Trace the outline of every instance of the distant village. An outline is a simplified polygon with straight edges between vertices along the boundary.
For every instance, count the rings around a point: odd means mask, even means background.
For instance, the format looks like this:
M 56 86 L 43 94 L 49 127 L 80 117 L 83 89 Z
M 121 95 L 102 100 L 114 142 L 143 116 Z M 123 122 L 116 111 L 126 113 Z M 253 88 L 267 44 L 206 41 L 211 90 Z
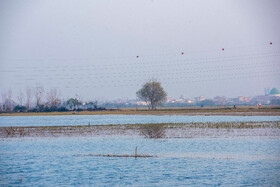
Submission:
M 181 95 L 181 96 L 182 97 L 178 98 L 167 97 L 166 103 L 162 106 L 165 107 L 186 107 L 197 106 L 201 107 L 208 106 L 235 106 L 233 105 L 240 106 L 251 106 L 274 105 L 280 105 L 280 91 L 276 88 L 272 88 L 271 90 L 267 89 L 265 89 L 265 94 L 263 95 L 252 97 L 243 96 L 239 96 L 236 98 L 229 98 L 222 96 L 217 96 L 211 99 L 205 98 L 204 96 L 200 96 L 192 98 L 189 98 L 185 95 Z M 144 101 L 132 100 L 115 100 L 117 101 L 112 101 L 107 103 L 103 103 L 104 106 L 108 106 L 113 108 L 134 107 L 144 107 L 148 104 Z

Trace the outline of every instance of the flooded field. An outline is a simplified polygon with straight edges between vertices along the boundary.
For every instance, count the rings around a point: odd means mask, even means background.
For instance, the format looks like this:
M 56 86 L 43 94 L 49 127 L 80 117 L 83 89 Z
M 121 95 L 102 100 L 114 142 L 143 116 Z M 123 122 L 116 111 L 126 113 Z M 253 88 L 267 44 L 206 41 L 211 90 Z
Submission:
M 70 185 L 97 186 L 205 186 L 280 186 L 280 124 L 279 116 L 136 116 L 109 115 L 105 116 L 49 116 L 0 117 L 0 186 L 66 186 Z M 169 123 L 157 123 L 161 120 L 165 122 L 169 120 Z
M 215 186 L 219 185 L 224 186 L 280 186 L 280 140 L 262 139 L 235 139 L 211 138 L 202 139 L 198 138 L 190 139 L 146 139 L 139 137 L 66 137 L 62 138 L 19 138 L 0 141 L 1 152 L 0 167 L 0 186 L 42 186 L 75 185 L 114 186 L 122 186 L 126 185 L 133 186 L 181 186 L 185 185 L 198 186 L 203 186 L 208 185 Z M 138 146 L 138 153 L 141 154 L 156 156 L 149 158 L 126 158 L 98 157 L 93 155 L 104 154 L 113 154 L 117 155 L 126 154 L 134 154 L 135 146 Z

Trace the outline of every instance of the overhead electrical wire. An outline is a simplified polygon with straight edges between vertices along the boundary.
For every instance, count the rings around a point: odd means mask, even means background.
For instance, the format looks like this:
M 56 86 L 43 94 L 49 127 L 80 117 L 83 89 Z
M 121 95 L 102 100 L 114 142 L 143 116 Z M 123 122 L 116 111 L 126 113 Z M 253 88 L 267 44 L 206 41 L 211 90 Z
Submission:
M 269 60 L 266 58 L 275 58 L 275 60 L 279 60 L 280 56 L 280 51 L 278 54 L 261 56 L 246 56 L 242 58 L 241 57 L 237 58 L 220 58 L 204 60 L 191 60 L 187 59 L 181 60 L 173 59 L 153 61 L 153 60 L 145 62 L 138 63 L 136 66 L 131 65 L 129 66 L 125 64 L 122 66 L 121 64 L 113 65 L 115 64 L 110 64 L 110 66 L 106 67 L 108 65 L 93 65 L 93 69 L 90 67 L 82 69 L 82 68 L 78 69 L 71 66 L 66 67 L 68 68 L 63 68 L 63 72 L 68 71 L 88 71 L 97 70 L 95 69 L 102 70 L 108 70 L 113 69 L 111 70 L 124 69 L 128 69 L 132 68 L 143 69 L 160 65 L 160 67 L 167 66 L 167 67 L 174 66 L 198 65 L 205 64 L 205 63 L 211 65 L 210 62 L 216 62 L 214 63 L 223 62 L 224 65 L 228 62 L 232 63 L 233 62 L 245 60 L 255 60 L 259 61 L 264 60 Z M 38 70 L 35 71 L 38 72 L 48 72 L 51 70 L 44 68 L 46 67 L 32 67 Z M 1 73 L 11 73 L 22 72 L 22 70 L 0 70 Z M 60 66 L 54 66 L 52 72 L 61 72 L 61 70 L 59 70 Z M 27 70 L 31 67 L 29 67 L 23 68 Z M 83 65 L 79 66 L 82 67 Z M 272 60 L 274 59 L 269 59 Z M 37 69 L 40 68 L 42 69 Z
M 40 85 L 40 81 L 48 85 L 72 88 L 77 88 L 88 83 L 92 86 L 106 87 L 123 86 L 135 86 L 135 83 L 142 84 L 143 80 L 156 76 L 161 79 L 163 84 L 194 82 L 200 82 L 228 80 L 236 80 L 248 78 L 258 78 L 268 76 L 274 76 L 279 77 L 280 56 L 280 52 L 271 47 L 273 43 L 269 43 L 262 52 L 255 52 L 228 56 L 224 55 L 224 51 L 231 50 L 239 50 L 245 48 L 244 46 L 226 47 L 219 50 L 210 49 L 209 51 L 216 51 L 215 57 L 208 57 L 198 58 L 185 51 L 180 51 L 161 54 L 155 54 L 137 55 L 133 57 L 132 55 L 109 58 L 87 58 L 63 59 L 59 58 L 47 59 L 36 59 L 45 62 L 52 61 L 69 61 L 73 62 L 78 61 L 86 62 L 91 61 L 97 64 L 56 65 L 38 66 L 34 65 L 30 66 L 21 66 L 11 67 L 0 71 L 0 73 L 8 74 L 12 74 L 19 80 Z M 260 46 L 250 47 L 250 50 L 263 49 Z M 17 80 L 15 84 L 20 85 L 24 83 Z M 24 62 L 31 59 L 17 59 Z M 100 62 L 106 62 L 101 65 Z M 71 80 L 66 83 L 65 80 Z M 120 63 L 118 60 L 122 60 Z

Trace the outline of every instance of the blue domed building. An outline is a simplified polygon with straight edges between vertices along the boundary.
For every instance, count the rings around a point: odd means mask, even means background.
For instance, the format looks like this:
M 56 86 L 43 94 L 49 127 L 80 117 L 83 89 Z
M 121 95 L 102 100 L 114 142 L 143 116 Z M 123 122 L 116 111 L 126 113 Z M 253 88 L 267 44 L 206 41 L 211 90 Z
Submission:
M 270 96 L 276 96 L 280 97 L 280 91 L 276 88 L 272 88 L 270 92 Z

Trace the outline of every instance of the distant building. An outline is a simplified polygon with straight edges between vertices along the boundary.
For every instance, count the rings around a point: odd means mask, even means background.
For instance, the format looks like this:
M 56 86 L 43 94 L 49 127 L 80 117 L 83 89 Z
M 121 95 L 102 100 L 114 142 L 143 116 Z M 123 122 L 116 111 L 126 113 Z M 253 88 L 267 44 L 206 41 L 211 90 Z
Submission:
M 269 96 L 270 90 L 269 88 L 265 88 L 265 96 Z
M 269 97 L 267 96 L 262 95 L 260 96 L 255 96 L 251 101 L 251 103 L 257 104 L 261 103 L 259 104 L 269 104 L 270 102 Z
M 183 103 L 183 99 L 175 99 L 175 102 L 178 103 Z
M 198 101 L 204 101 L 205 99 L 205 97 L 203 96 L 199 96 L 198 99 Z
M 271 88 L 270 95 L 271 96 L 273 96 L 280 97 L 280 91 L 278 89 L 274 88 L 272 90 Z
M 227 100 L 228 100 L 226 97 L 222 96 L 217 96 L 215 97 L 214 98 L 214 102 L 218 105 L 225 105 Z
M 243 96 L 239 96 L 238 99 L 239 102 L 250 102 L 251 98 Z
M 185 100 L 187 99 L 186 95 L 182 95 L 181 94 L 180 99 Z
M 194 100 L 189 99 L 188 98 L 187 103 L 190 104 L 194 103 Z
M 147 105 L 147 103 L 143 101 L 137 101 L 136 104 L 139 105 Z
M 171 97 L 167 97 L 166 103 L 167 101 L 167 103 L 172 102 L 173 98 Z

